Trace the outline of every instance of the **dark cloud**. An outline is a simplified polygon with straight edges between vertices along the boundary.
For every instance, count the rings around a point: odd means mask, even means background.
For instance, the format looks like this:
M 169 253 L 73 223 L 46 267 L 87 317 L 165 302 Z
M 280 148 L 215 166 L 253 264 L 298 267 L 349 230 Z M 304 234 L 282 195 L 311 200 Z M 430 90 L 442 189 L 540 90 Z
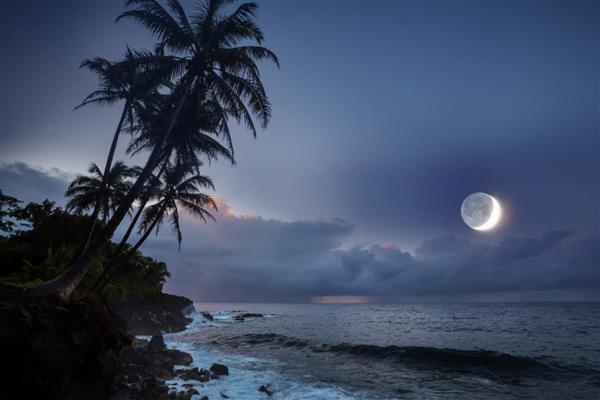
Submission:
M 229 215 L 220 215 L 219 223 L 204 225 L 184 217 L 185 239 L 181 253 L 175 254 L 176 243 L 164 233 L 149 241 L 144 250 L 167 261 L 173 274 L 168 286 L 171 291 L 182 293 L 200 301 L 306 301 L 315 296 L 371 296 L 386 301 L 402 301 L 406 299 L 421 299 L 433 296 L 447 300 L 470 296 L 472 300 L 493 299 L 488 293 L 509 294 L 516 300 L 524 293 L 540 292 L 535 299 L 553 300 L 554 291 L 568 291 L 561 299 L 573 298 L 574 292 L 591 293 L 600 288 L 600 248 L 597 235 L 578 236 L 565 231 L 550 232 L 538 238 L 526 237 L 513 237 L 494 243 L 474 243 L 465 239 L 447 236 L 424 241 L 416 250 L 414 255 L 391 244 L 375 244 L 345 248 L 340 247 L 354 228 L 342 220 L 320 221 L 292 221 L 268 220 L 258 217 Z
M 250 215 L 238 215 L 220 199 L 218 222 L 205 224 L 183 212 L 182 217 L 184 236 L 181 252 L 167 225 L 145 243 L 143 252 L 167 262 L 172 275 L 168 283 L 168 290 L 202 301 L 307 301 L 316 296 L 370 296 L 385 301 L 418 301 L 429 298 L 446 301 L 467 298 L 471 300 L 522 300 L 527 293 L 536 293 L 535 300 L 599 299 L 596 293 L 600 290 L 600 247 L 598 234 L 583 236 L 563 230 L 549 232 L 539 237 L 509 237 L 494 243 L 480 243 L 449 235 L 424 240 L 412 254 L 391 243 L 361 245 L 348 247 L 348 237 L 353 234 L 356 226 L 342 219 L 286 221 Z M 13 163 L 0 166 L 0 186 L 4 192 L 27 201 L 39 201 L 48 198 L 64 204 L 62 195 L 71 175 L 58 170 L 43 171 L 23 163 Z
M 330 267 L 340 258 L 335 251 L 354 227 L 346 221 L 336 219 L 325 221 L 318 220 L 289 222 L 252 216 L 233 216 L 221 211 L 217 223 L 202 224 L 184 215 L 184 239 L 181 252 L 177 254 L 175 241 L 166 230 L 148 241 L 143 251 L 165 260 L 174 274 L 168 286 L 173 291 L 188 295 L 193 298 L 220 301 L 248 300 L 252 301 L 282 299 L 298 301 L 303 299 L 307 285 L 318 287 L 326 274 L 332 273 L 326 280 L 330 282 L 336 273 Z

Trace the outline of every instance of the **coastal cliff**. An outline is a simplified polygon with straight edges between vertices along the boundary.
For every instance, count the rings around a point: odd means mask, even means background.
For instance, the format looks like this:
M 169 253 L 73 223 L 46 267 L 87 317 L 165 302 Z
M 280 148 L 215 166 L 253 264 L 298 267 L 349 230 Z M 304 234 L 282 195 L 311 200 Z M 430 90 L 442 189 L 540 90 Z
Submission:
M 163 293 L 159 293 L 139 299 L 136 299 L 124 302 L 116 302 L 110 303 L 110 307 L 114 322 L 124 331 L 133 336 L 140 335 L 146 335 L 150 336 L 181 331 L 193 320 L 185 317 L 195 311 L 192 301 L 186 297 Z
M 0 362 L 3 378 L 6 383 L 3 395 L 9 400 L 39 398 L 68 400 L 73 399 L 190 399 L 192 392 L 169 393 L 163 381 L 174 376 L 174 365 L 185 365 L 191 363 L 191 356 L 180 351 L 167 349 L 160 336 L 149 343 L 133 339 L 133 334 L 151 334 L 155 332 L 171 332 L 184 329 L 188 321 L 183 312 L 190 312 L 191 300 L 182 297 L 169 295 L 154 295 L 148 300 L 119 304 L 113 309 L 97 296 L 66 304 L 58 304 L 47 299 L 31 297 L 25 290 L 0 284 L 0 345 L 3 355 Z

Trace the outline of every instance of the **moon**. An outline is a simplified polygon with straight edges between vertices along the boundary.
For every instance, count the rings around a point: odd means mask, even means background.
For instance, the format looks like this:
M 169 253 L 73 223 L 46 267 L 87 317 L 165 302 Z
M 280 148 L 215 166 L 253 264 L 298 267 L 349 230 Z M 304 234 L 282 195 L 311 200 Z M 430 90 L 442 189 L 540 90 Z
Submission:
M 477 192 L 466 197 L 461 206 L 461 215 L 464 222 L 470 227 L 475 230 L 482 231 L 486 231 L 494 228 L 500 220 L 502 212 L 501 206 L 497 199 L 490 195 L 482 192 Z

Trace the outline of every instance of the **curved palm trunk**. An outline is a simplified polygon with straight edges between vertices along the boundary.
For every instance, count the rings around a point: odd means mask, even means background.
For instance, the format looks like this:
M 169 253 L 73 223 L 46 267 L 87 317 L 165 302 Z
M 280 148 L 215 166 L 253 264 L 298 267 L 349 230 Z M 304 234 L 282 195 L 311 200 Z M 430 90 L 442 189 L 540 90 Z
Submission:
M 143 199 L 136 213 L 125 234 L 119 244 L 115 252 L 107 264 L 100 276 L 96 280 L 88 292 L 93 292 L 101 290 L 106 284 L 101 282 L 107 281 L 112 268 L 119 256 L 123 250 L 145 207 L 150 198 L 149 194 L 153 192 L 157 185 L 158 184 L 154 184 Z M 157 183 L 165 170 L 168 164 L 169 159 L 167 156 L 160 170 L 156 176 Z
M 142 213 L 147 201 L 144 201 L 140 206 L 128 228 L 126 232 L 114 253 L 99 277 L 94 282 L 89 290 L 89 293 L 100 291 L 105 285 L 104 281 L 108 281 L 108 277 L 111 271 L 113 266 L 121 253 L 124 249 L 127 242 Z
M 87 248 L 82 254 L 70 267 L 67 271 L 52 280 L 32 289 L 32 294 L 36 296 L 54 296 L 60 301 L 68 301 L 71 295 L 87 273 L 93 261 L 105 247 L 135 200 L 141 192 L 145 183 L 161 161 L 159 157 L 163 152 L 167 158 L 170 154 L 174 144 L 169 139 L 186 99 L 189 95 L 193 80 L 187 83 L 181 99 L 174 112 L 162 141 L 156 145 L 149 157 L 144 168 L 136 181 L 118 207 L 104 229 L 100 232 L 98 236 Z
M 119 137 L 122 129 L 123 124 L 129 108 L 130 102 L 128 99 L 125 104 L 118 124 L 111 143 L 103 174 L 103 179 L 105 179 L 110 172 Z M 87 237 L 78 250 L 76 254 L 75 259 L 79 258 L 82 253 L 85 252 L 92 238 L 97 223 L 97 219 L 99 214 L 108 189 L 105 183 L 101 196 L 98 197 L 92 214 L 92 218 Z
M 110 280 L 111 276 L 116 272 L 130 259 L 146 240 L 149 236 L 160 220 L 163 213 L 166 207 L 166 203 L 159 212 L 157 217 L 152 223 L 142 236 L 130 250 L 126 253 L 125 257 L 120 260 L 113 268 L 108 267 L 104 272 L 102 276 L 98 279 L 91 290 L 92 291 L 98 292 L 104 289 Z

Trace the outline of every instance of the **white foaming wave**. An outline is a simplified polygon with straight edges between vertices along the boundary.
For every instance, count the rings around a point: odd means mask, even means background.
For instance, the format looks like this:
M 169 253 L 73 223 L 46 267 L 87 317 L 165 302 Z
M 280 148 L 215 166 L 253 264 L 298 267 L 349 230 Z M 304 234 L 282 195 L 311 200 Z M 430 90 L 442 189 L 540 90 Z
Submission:
M 276 372 L 279 363 L 275 361 L 246 356 L 228 354 L 198 344 L 178 341 L 175 336 L 168 336 L 164 339 L 168 347 L 191 353 L 194 362 L 185 368 L 209 368 L 212 363 L 220 363 L 228 366 L 231 375 L 204 383 L 193 381 L 184 381 L 178 378 L 166 381 L 171 391 L 183 391 L 188 389 L 183 384 L 190 384 L 200 393 L 191 398 L 197 400 L 205 396 L 212 398 L 222 398 L 221 393 L 233 399 L 246 400 L 266 399 L 307 400 L 319 399 L 326 400 L 347 400 L 366 399 L 367 397 L 353 395 L 337 387 L 314 382 L 303 382 L 292 379 Z M 274 392 L 272 398 L 257 390 L 262 385 L 269 385 Z
M 194 319 L 194 322 L 205 323 L 215 323 L 213 322 L 221 323 L 225 323 L 242 322 L 237 320 L 236 321 L 236 317 L 243 313 L 242 311 L 213 311 L 209 313 L 213 316 L 213 320 L 211 321 L 205 318 L 200 310 L 200 312 L 195 312 L 189 315 Z M 270 319 L 277 317 L 275 314 L 263 314 L 263 318 Z M 250 317 L 246 317 L 245 320 L 254 320 L 259 318 Z M 214 325 L 208 325 L 213 327 Z M 193 327 L 194 323 L 191 324 Z

